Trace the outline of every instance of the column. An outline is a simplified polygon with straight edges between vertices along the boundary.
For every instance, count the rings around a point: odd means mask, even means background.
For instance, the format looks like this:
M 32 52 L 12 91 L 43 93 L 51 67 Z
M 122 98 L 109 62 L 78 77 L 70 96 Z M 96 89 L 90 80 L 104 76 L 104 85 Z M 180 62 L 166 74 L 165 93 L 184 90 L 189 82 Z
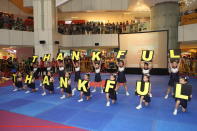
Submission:
M 168 35 L 169 40 L 168 43 L 168 49 L 175 49 L 179 48 L 178 39 L 178 31 L 179 13 L 179 7 L 178 2 L 162 2 L 164 3 L 159 3 L 151 7 L 151 30 L 168 30 L 169 32 L 169 37 Z
M 57 40 L 57 36 L 56 23 L 56 11 L 55 0 L 33 0 L 33 5 L 34 23 L 34 39 L 35 55 L 37 55 L 40 57 L 45 55 L 43 54 L 51 54 L 52 57 L 56 57 L 56 55 L 58 51 L 58 45 L 55 44 L 55 40 Z M 40 44 L 40 41 L 45 41 L 45 44 Z

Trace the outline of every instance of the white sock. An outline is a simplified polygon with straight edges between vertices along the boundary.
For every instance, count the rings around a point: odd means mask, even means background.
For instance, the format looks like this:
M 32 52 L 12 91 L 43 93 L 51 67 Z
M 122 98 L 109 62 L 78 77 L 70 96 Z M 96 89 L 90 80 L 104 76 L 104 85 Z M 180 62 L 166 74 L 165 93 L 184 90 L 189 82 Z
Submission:
M 130 95 L 128 91 L 126 92 L 126 96 L 129 96 Z

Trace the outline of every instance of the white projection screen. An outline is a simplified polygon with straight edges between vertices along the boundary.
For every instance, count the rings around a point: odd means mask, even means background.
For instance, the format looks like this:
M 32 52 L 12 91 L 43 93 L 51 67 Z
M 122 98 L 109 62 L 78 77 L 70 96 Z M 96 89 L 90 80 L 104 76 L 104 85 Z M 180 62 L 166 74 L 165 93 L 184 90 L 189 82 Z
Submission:
M 154 50 L 153 67 L 154 68 L 167 68 L 167 55 L 168 33 L 167 31 L 160 31 L 158 32 L 147 32 L 128 34 L 119 34 L 119 42 L 120 50 L 128 50 L 128 52 L 126 58 L 126 63 L 127 61 L 126 67 L 129 68 L 139 68 L 139 63 L 141 59 L 141 56 L 142 50 Z

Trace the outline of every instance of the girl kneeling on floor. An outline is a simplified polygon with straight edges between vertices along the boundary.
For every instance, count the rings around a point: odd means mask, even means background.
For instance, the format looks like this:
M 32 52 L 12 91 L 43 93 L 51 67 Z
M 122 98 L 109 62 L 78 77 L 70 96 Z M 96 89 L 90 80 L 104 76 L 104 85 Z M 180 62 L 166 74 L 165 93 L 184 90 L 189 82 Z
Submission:
M 138 84 L 139 80 L 137 83 L 137 88 L 141 88 L 138 90 L 143 91 L 145 91 L 145 88 L 149 88 L 148 89 L 146 94 L 143 93 L 143 95 L 138 92 L 136 88 L 136 95 L 140 96 L 140 102 L 138 106 L 135 108 L 138 109 L 138 110 L 142 108 L 142 105 L 144 102 L 145 106 L 148 106 L 151 101 L 150 94 L 152 93 L 150 92 L 151 90 L 150 77 L 147 75 L 143 75 L 143 78 L 141 82 L 139 83 L 141 83 L 140 86 L 142 87 L 138 87 Z
M 78 81 L 78 88 L 78 89 L 80 92 L 80 100 L 79 98 L 78 102 L 82 102 L 83 101 L 83 97 L 85 94 L 87 102 L 89 99 L 90 101 L 91 96 L 90 89 L 90 74 L 85 74 L 84 76 L 84 80 L 80 80 L 79 78 L 79 81 L 85 82 L 85 89 L 81 87 L 79 87 L 80 86 Z M 79 89 L 80 88 L 82 89 Z
M 71 83 L 71 77 L 70 79 L 71 76 L 69 72 L 66 72 L 64 78 L 63 76 L 64 81 L 66 77 L 67 78 L 66 81 L 67 79 L 66 85 L 62 84 L 62 86 L 60 85 L 62 95 L 63 96 L 59 98 L 61 99 L 65 99 L 66 97 L 71 97 L 72 96 Z M 60 78 L 60 82 L 61 80 L 63 78 Z M 66 91 L 67 96 L 65 94 Z
M 110 76 L 110 80 L 106 80 L 104 91 L 106 94 L 106 99 L 107 101 L 106 106 L 110 106 L 110 98 L 112 100 L 112 104 L 113 104 L 117 101 L 117 97 L 116 93 L 117 87 L 116 75 L 115 74 L 111 74 Z
M 51 73 L 52 72 L 48 72 L 46 76 L 44 76 L 43 82 L 42 86 L 43 90 L 42 96 L 45 96 L 46 95 L 46 91 L 47 89 L 50 93 L 50 94 L 54 93 L 54 79 Z M 47 81 L 49 82 L 46 82 Z

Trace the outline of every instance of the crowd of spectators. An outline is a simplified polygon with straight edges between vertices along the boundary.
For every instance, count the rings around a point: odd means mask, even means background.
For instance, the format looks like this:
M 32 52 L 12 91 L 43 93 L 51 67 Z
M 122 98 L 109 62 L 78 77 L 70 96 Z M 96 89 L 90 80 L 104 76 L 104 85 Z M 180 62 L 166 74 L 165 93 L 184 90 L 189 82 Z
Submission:
M 16 17 L 15 15 L 6 13 L 0 12 L 0 29 L 8 29 L 13 30 L 28 31 L 33 31 L 33 17 L 25 17 L 27 18 Z
M 63 23 L 59 23 L 58 28 L 58 32 L 62 34 L 69 35 L 86 34 L 111 34 L 126 33 L 130 33 L 144 31 L 148 30 L 148 23 L 146 22 L 141 22 L 143 23 L 137 22 L 136 23 L 132 21 L 130 22 L 126 21 L 126 22 L 109 23 L 97 22 L 91 22 L 75 23 L 67 24 Z

